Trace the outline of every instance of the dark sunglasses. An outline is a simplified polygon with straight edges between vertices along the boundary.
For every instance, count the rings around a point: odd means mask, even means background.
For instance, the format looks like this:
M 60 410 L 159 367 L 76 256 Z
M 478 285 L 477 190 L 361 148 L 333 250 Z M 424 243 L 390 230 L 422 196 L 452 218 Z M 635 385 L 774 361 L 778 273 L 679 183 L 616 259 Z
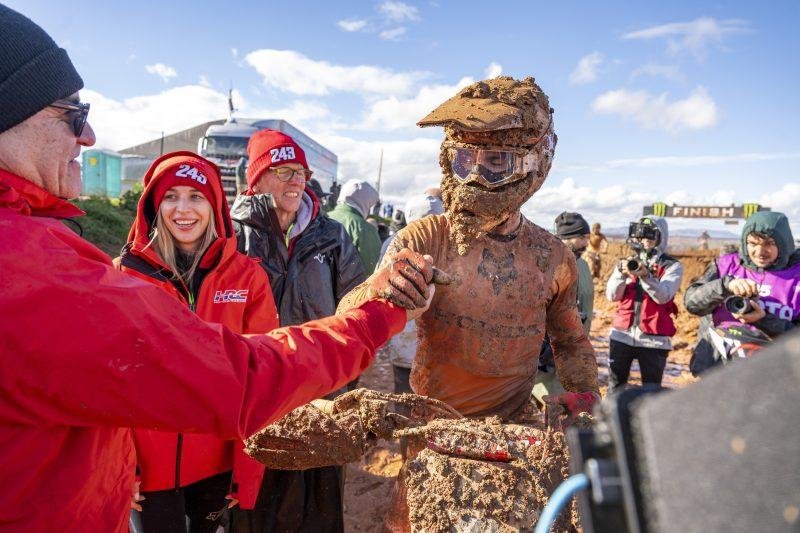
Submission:
M 71 123 L 74 135 L 80 138 L 86 123 L 90 107 L 90 103 L 70 102 L 71 101 L 58 100 L 49 106 L 67 111 L 66 115 L 68 115 L 71 119 Z

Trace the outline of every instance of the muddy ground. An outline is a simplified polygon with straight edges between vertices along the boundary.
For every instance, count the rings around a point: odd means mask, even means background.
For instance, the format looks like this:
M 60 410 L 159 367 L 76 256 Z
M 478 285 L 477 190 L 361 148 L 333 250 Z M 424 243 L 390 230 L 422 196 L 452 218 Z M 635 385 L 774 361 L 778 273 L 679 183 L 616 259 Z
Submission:
M 394 442 L 380 441 L 378 445 L 370 450 L 360 462 L 348 464 L 345 491 L 345 529 L 349 532 L 380 532 L 383 518 L 388 506 L 392 485 L 401 465 L 399 446 Z M 684 275 L 681 292 L 675 300 L 681 312 L 676 320 L 678 331 L 673 340 L 674 348 L 669 357 L 664 378 L 664 386 L 678 388 L 696 381 L 687 369 L 696 335 L 699 319 L 688 314 L 683 307 L 682 292 L 692 279 L 702 274 L 710 260 L 717 255 L 715 251 L 687 251 L 673 250 L 670 252 L 681 261 L 684 267 Z M 626 255 L 623 244 L 612 242 L 604 256 L 601 279 L 596 281 L 595 310 L 591 332 L 591 340 L 597 355 L 601 389 L 604 393 L 608 375 L 608 332 L 616 305 L 606 301 L 604 294 L 605 286 L 613 261 Z M 360 382 L 361 386 L 381 391 L 391 392 L 393 385 L 392 367 L 386 357 L 380 352 L 375 362 L 362 376 Z M 639 377 L 638 366 L 635 362 L 630 376 L 632 383 L 638 383 Z

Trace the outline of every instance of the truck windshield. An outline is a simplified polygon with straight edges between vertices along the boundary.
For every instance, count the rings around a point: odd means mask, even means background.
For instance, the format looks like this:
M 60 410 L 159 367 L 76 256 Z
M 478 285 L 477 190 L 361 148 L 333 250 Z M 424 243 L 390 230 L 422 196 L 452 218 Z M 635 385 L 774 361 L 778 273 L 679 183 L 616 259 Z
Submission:
M 246 150 L 249 138 L 245 137 L 210 136 L 206 138 L 205 149 L 205 155 L 210 157 L 229 158 L 246 156 Z

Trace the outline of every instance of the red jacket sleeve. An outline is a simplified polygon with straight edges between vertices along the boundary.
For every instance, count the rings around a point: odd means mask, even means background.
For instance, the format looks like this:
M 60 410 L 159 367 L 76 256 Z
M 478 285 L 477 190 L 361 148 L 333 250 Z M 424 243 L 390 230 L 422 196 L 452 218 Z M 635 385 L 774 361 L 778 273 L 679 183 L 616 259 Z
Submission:
M 247 338 L 220 326 L 205 323 L 163 290 L 114 269 L 107 257 L 68 231 L 51 230 L 10 240 L 0 234 L 0 244 L 13 243 L 5 259 L 0 260 L 0 317 L 0 341 L 6 362 L 0 368 L 0 419 L 9 424 L 38 425 L 137 427 L 159 430 L 212 433 L 224 438 L 244 438 L 297 406 L 324 395 L 350 381 L 369 365 L 377 348 L 404 326 L 405 312 L 384 302 L 369 302 L 346 314 Z

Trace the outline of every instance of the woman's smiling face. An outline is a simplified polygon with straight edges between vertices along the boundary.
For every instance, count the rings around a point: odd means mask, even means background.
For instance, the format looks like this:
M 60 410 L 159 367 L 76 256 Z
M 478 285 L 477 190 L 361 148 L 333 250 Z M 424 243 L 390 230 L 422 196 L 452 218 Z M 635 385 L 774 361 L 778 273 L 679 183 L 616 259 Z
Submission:
M 176 186 L 167 190 L 158 209 L 169 232 L 175 239 L 178 247 L 185 252 L 194 252 L 202 241 L 210 220 L 213 215 L 211 204 L 205 196 L 195 188 L 188 186 Z

